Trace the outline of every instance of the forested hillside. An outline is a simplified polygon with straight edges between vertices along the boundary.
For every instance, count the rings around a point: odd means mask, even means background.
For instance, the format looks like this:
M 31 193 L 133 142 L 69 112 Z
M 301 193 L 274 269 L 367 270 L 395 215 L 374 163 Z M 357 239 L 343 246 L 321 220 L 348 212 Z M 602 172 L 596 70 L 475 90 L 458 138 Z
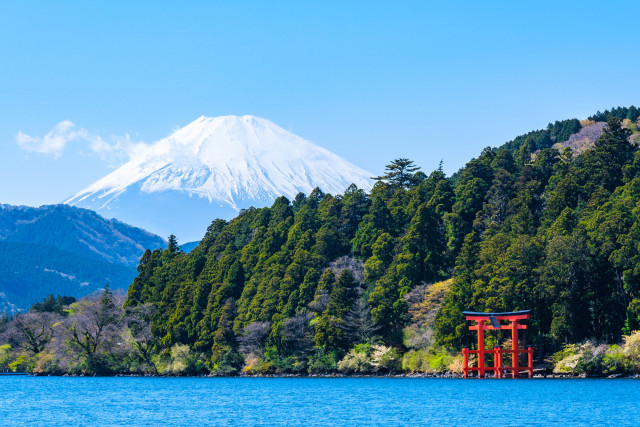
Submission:
M 135 267 L 146 248 L 155 249 L 165 247 L 166 243 L 163 239 L 146 231 L 112 219 L 106 219 L 92 211 L 63 205 L 47 205 L 38 208 L 23 206 L 0 205 L 0 311 L 16 312 L 27 309 L 30 305 L 51 293 L 80 297 L 104 287 L 108 281 L 114 288 L 126 289 L 136 275 Z
M 63 251 L 52 246 L 0 241 L 0 271 L 2 275 L 0 279 L 0 311 L 14 312 L 18 308 L 23 311 L 35 302 L 50 294 L 57 294 L 78 297 L 83 296 L 103 287 L 107 282 L 122 289 L 137 275 L 135 269 L 128 266 L 101 261 Z
M 529 339 L 539 345 L 538 351 L 550 351 L 558 344 L 591 338 L 612 342 L 619 341 L 622 333 L 639 328 L 640 308 L 639 226 L 640 156 L 628 137 L 638 129 L 634 120 L 610 117 L 604 132 L 593 147 L 578 156 L 550 148 L 582 129 L 579 120 L 567 120 L 519 137 L 497 149 L 487 148 L 450 179 L 439 169 L 426 176 L 404 158 L 392 162 L 369 195 L 354 187 L 335 197 L 316 190 L 307 196 L 300 194 L 292 201 L 280 197 L 270 208 L 246 210 L 231 222 L 213 221 L 200 245 L 186 256 L 174 243 L 166 251 L 147 251 L 141 261 L 138 275 L 129 290 L 127 306 L 151 303 L 159 308 L 152 327 L 163 349 L 184 343 L 210 361 L 209 369 L 238 369 L 246 362 L 265 369 L 309 371 L 334 368 L 346 356 L 374 352 L 376 344 L 393 359 L 403 353 L 425 351 L 437 344 L 455 350 L 467 342 L 462 310 L 505 311 L 533 308 Z M 435 319 L 435 342 L 427 325 L 411 316 L 412 308 L 423 303 L 430 284 L 452 277 L 453 282 Z
M 487 148 L 452 177 L 446 177 L 441 168 L 426 175 L 409 159 L 396 159 L 388 167 L 369 194 L 351 185 L 342 195 L 329 195 L 317 190 L 290 200 L 280 196 L 270 208 L 245 210 L 233 221 L 213 220 L 200 244 L 186 255 L 172 236 L 167 249 L 144 252 L 122 310 L 108 297 L 70 306 L 68 323 L 61 323 L 57 344 L 36 357 L 43 371 L 68 372 L 239 373 L 277 373 L 426 371 L 455 369 L 455 354 L 470 341 L 461 311 L 494 311 L 533 310 L 526 337 L 538 356 L 572 348 L 609 357 L 613 372 L 640 370 L 640 363 L 626 365 L 617 346 L 596 351 L 596 344 L 564 348 L 565 343 L 597 342 L 618 343 L 640 327 L 640 154 L 633 141 L 638 118 L 634 107 L 610 111 L 604 131 L 592 147 L 554 149 L 593 121 L 566 120 L 516 138 L 499 148 Z M 112 332 L 110 343 L 103 340 L 89 354 L 74 337 L 83 306 L 101 306 Z M 77 349 L 81 357 L 71 360 L 61 344 Z M 638 333 L 625 344 L 631 350 L 639 340 Z M 487 346 L 509 337 L 493 335 Z

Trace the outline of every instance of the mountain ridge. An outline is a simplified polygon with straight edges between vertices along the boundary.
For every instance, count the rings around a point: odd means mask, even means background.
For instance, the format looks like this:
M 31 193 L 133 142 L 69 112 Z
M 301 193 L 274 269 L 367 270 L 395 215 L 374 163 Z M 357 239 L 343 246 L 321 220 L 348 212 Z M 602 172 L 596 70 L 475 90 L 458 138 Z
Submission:
M 117 219 L 107 219 L 93 211 L 63 204 L 43 205 L 39 207 L 17 206 L 2 204 L 0 208 L 0 240 L 22 243 L 35 243 L 59 248 L 68 252 L 99 260 L 136 267 L 140 257 L 132 254 L 136 252 L 142 254 L 147 247 L 157 248 L 167 246 L 163 239 L 141 228 L 130 225 Z M 111 238 L 115 246 L 101 246 L 104 240 Z

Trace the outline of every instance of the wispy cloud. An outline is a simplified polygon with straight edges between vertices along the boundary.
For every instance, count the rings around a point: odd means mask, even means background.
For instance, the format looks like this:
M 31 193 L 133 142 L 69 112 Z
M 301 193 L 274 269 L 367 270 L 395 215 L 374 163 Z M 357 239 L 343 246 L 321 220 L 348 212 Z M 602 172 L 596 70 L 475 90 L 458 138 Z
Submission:
M 108 162 L 110 166 L 115 167 L 130 159 L 140 146 L 145 146 L 145 144 L 141 142 L 137 142 L 132 140 L 129 134 L 125 134 L 124 136 L 110 136 L 108 141 L 99 136 L 95 136 L 88 140 L 90 150 L 100 156 L 101 159 Z
M 55 158 L 59 158 L 63 153 L 68 144 L 72 142 L 84 143 L 86 148 L 99 156 L 103 160 L 108 162 L 112 166 L 119 164 L 128 159 L 140 143 L 132 141 L 128 133 L 124 137 L 110 136 L 107 141 L 101 136 L 93 133 L 84 128 L 80 128 L 67 119 L 55 125 L 46 135 L 41 137 L 37 136 L 33 136 L 19 131 L 16 137 L 16 141 L 20 148 L 28 152 L 35 152 L 53 156 Z
M 77 128 L 71 121 L 66 120 L 55 125 L 53 129 L 43 137 L 35 137 L 19 131 L 16 137 L 17 143 L 24 151 L 35 152 L 53 155 L 55 157 L 59 157 L 62 153 L 68 142 L 79 139 L 85 138 L 87 134 L 86 130 Z

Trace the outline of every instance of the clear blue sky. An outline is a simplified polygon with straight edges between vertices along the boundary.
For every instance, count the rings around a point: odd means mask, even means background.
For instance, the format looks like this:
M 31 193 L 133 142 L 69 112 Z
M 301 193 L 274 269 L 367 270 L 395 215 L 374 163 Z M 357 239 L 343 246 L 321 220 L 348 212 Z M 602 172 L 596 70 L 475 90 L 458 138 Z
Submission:
M 131 141 L 153 142 L 202 115 L 250 114 L 265 117 L 303 137 L 329 149 L 377 175 L 392 158 L 409 157 L 429 173 L 443 159 L 446 172 L 452 173 L 488 145 L 496 146 L 526 131 L 544 127 L 552 120 L 583 117 L 612 106 L 640 104 L 638 36 L 640 5 L 637 1 L 580 2 L 536 1 L 381 2 L 371 1 L 285 2 L 281 1 L 125 2 L 48 2 L 4 1 L 0 7 L 0 180 L 0 203 L 36 205 L 59 202 L 112 170 L 125 158 L 100 155 L 90 148 L 99 136 L 105 144 L 116 144 L 128 135 Z M 46 153 L 26 150 L 65 119 L 75 123 L 76 138 L 62 150 Z M 26 133 L 19 146 L 18 132 Z

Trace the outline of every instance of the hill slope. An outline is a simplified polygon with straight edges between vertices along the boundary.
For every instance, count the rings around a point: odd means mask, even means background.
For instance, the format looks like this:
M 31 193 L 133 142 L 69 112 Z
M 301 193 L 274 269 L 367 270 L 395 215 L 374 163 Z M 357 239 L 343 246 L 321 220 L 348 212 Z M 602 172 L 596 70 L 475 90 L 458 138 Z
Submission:
M 248 210 L 230 222 L 218 221 L 210 227 L 200 245 L 187 254 L 168 251 L 147 252 L 141 262 L 139 274 L 128 291 L 128 306 L 153 302 L 159 309 L 152 326 L 161 349 L 184 343 L 206 360 L 211 371 L 243 369 L 261 372 L 315 372 L 347 366 L 359 351 L 372 357 L 365 344 L 380 343 L 411 355 L 414 366 L 427 366 L 435 342 L 457 351 L 468 339 L 462 310 L 491 311 L 534 310 L 527 334 L 540 354 L 567 342 L 578 342 L 587 338 L 617 342 L 622 333 L 640 328 L 640 261 L 636 249 L 640 244 L 640 155 L 637 147 L 629 142 L 629 134 L 614 117 L 594 145 L 577 156 L 563 155 L 551 147 L 555 141 L 549 134 L 570 125 L 575 132 L 581 130 L 577 120 L 528 134 L 496 149 L 487 148 L 451 179 L 438 170 L 425 177 L 416 175 L 403 186 L 389 182 L 377 184 L 369 194 L 352 188 L 338 198 L 315 191 L 302 200 L 279 199 L 269 208 Z M 433 323 L 435 338 L 424 323 L 412 324 L 412 316 L 432 293 L 429 284 L 451 276 L 453 281 Z M 567 131 L 561 139 L 568 140 L 572 134 Z
M 0 205 L 0 311 L 22 309 L 50 293 L 82 296 L 102 287 L 108 282 L 115 288 L 127 288 L 136 273 L 136 265 L 146 248 L 156 249 L 167 246 L 163 239 L 145 231 L 114 220 L 108 220 L 89 210 L 62 205 L 43 206 L 39 208 L 20 206 Z

